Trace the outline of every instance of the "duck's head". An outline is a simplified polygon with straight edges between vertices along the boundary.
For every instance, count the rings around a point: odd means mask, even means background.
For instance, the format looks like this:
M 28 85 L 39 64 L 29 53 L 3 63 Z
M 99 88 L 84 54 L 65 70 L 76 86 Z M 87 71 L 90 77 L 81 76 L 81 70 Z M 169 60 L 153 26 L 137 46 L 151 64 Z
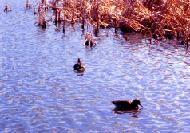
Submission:
M 79 64 L 81 64 L 81 61 L 79 57 L 77 60 L 78 65 Z
M 141 105 L 141 101 L 137 99 L 136 99 L 134 100 L 133 100 L 132 104 L 134 104 L 138 106 L 139 104 L 142 108 L 144 106 Z

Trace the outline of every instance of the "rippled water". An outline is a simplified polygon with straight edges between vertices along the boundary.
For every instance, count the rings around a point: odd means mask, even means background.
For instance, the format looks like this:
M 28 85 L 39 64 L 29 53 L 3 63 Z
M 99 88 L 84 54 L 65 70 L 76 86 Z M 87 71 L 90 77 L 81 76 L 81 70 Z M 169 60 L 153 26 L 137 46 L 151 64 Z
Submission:
M 32 11 L 24 11 L 24 0 L 18 1 L 11 0 L 9 1 L 3 0 L 0 6 L 0 107 L 0 132 L 5 133 L 72 133 L 99 132 L 103 133 L 122 132 L 138 133 L 163 132 L 169 133 L 174 132 L 186 133 L 190 131 L 190 104 L 190 88 L 189 84 L 190 80 L 190 58 L 184 55 L 184 48 L 175 49 L 167 44 L 171 42 L 162 43 L 148 47 L 146 39 L 136 34 L 130 34 L 128 42 L 120 37 L 113 37 L 113 30 L 102 30 L 100 36 L 96 38 L 98 45 L 93 49 L 85 49 L 83 45 L 84 41 L 84 36 L 81 32 L 79 26 L 75 25 L 74 29 L 69 26 L 66 30 L 65 36 L 60 32 L 56 32 L 53 24 L 49 23 L 47 31 L 43 31 L 34 25 L 35 21 Z M 133 99 L 140 98 L 144 107 L 139 113 L 113 114 L 114 107 L 111 102 L 112 100 L 123 99 Z M 84 74 L 80 76 L 73 72 L 72 67 L 79 56 L 86 65 L 86 70 Z M 2 10 L 5 2 L 9 3 L 14 10 L 6 15 Z

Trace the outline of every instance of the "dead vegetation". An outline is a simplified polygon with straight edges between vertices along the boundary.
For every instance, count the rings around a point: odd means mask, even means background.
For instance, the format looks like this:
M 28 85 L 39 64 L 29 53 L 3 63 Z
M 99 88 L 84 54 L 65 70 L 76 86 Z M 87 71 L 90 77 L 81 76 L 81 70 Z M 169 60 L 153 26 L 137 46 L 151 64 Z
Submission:
M 145 35 L 151 36 L 155 39 L 171 39 L 176 38 L 180 44 L 188 46 L 188 42 L 190 38 L 190 0 L 146 0 L 142 1 L 138 0 L 53 0 L 47 4 L 46 0 L 41 0 L 38 7 L 39 25 L 46 29 L 45 23 L 46 24 L 46 9 L 52 9 L 54 17 L 54 22 L 65 24 L 67 22 L 72 24 L 77 23 L 81 23 L 81 27 L 84 31 L 85 27 L 85 24 L 90 23 L 94 28 L 94 33 L 98 34 L 100 28 L 115 28 L 115 33 L 119 29 L 125 32 L 139 32 Z

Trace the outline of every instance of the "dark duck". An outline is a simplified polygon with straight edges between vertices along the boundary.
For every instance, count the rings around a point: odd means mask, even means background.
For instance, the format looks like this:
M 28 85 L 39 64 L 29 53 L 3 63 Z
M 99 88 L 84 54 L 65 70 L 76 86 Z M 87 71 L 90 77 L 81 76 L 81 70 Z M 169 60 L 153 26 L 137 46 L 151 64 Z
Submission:
M 79 72 L 84 72 L 85 71 L 85 67 L 84 66 L 81 62 L 80 58 L 78 58 L 77 62 L 73 67 L 74 71 Z
M 135 110 L 133 111 L 139 110 L 139 106 L 140 104 L 141 108 L 144 106 L 141 105 L 141 101 L 136 99 L 131 101 L 127 100 L 120 100 L 112 101 L 112 103 L 116 106 L 114 110 L 114 111 L 118 112 L 116 111 L 131 111 Z
M 95 46 L 96 44 L 95 40 L 93 38 L 91 33 L 87 33 L 85 37 L 85 41 L 86 39 L 85 44 L 86 49 L 87 47 L 91 47 L 91 48 Z
M 90 47 L 88 46 L 93 47 L 94 45 L 94 43 L 90 40 L 86 40 L 85 45 L 85 47 Z

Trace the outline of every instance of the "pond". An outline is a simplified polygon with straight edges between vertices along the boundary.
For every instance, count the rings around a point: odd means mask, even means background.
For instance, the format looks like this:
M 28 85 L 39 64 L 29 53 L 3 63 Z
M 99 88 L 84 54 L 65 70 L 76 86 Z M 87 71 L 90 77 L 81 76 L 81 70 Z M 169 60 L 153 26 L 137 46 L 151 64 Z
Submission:
M 56 26 L 50 22 L 46 30 L 42 30 L 35 26 L 36 19 L 31 10 L 25 11 L 24 6 L 25 0 L 8 0 L 10 1 L 2 0 L 0 7 L 0 119 L 0 132 L 5 133 L 91 133 L 98 132 L 102 133 L 123 132 L 151 133 L 150 132 L 190 132 L 190 104 L 190 88 L 189 84 L 190 80 L 190 59 L 188 55 L 185 55 L 184 49 L 180 47 L 177 49 L 170 45 L 171 41 L 160 42 L 156 45 L 148 46 L 148 39 L 145 38 L 138 34 L 129 34 L 127 42 L 121 35 L 115 36 L 113 29 L 106 30 L 106 29 L 100 31 L 100 35 L 96 38 L 97 46 L 92 49 L 84 49 L 84 36 L 80 29 L 80 25 L 67 26 L 65 36 L 63 33 L 55 31 Z M 110 102 L 114 100 L 134 99 L 136 98 L 140 99 L 144 107 L 140 112 L 134 113 L 117 114 L 113 113 L 114 105 Z M 74 72 L 72 67 L 79 56 L 84 64 L 85 62 L 86 70 L 81 76 Z M 9 3 L 14 11 L 5 14 L 3 10 L 5 3 Z M 88 31 L 92 30 L 89 27 Z

